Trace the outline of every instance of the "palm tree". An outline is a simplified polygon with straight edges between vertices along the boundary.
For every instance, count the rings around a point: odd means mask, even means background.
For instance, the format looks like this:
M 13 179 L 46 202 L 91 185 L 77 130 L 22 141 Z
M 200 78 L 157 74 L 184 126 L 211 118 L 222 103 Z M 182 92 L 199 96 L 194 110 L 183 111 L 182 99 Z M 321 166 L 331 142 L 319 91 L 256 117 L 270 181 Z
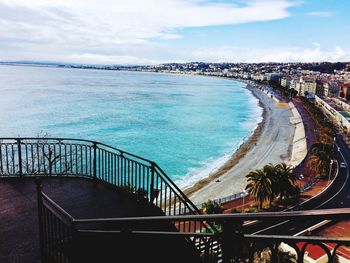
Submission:
M 259 201 L 259 206 L 262 210 L 263 202 L 270 199 L 271 198 L 272 190 L 272 182 L 268 175 L 268 173 L 262 169 L 258 169 L 254 171 L 252 171 L 247 175 L 246 176 L 248 183 L 246 187 L 246 189 L 249 193 L 249 194 L 253 196 L 256 201 Z
M 282 163 L 275 166 L 276 178 L 275 184 L 277 189 L 278 189 L 275 194 L 280 196 L 280 201 L 282 201 L 283 197 L 294 195 L 298 192 L 299 192 L 299 188 L 296 183 L 299 178 L 296 175 L 293 171 L 293 168 L 284 163 Z
M 317 143 L 313 145 L 311 150 L 312 154 L 310 158 L 309 159 L 309 165 L 316 171 L 321 175 L 327 174 L 329 169 L 329 165 L 333 155 L 333 148 L 332 144 Z
M 271 193 L 269 199 L 269 205 L 271 208 L 272 202 L 277 195 L 279 194 L 278 179 L 276 166 L 272 165 L 274 164 L 269 163 L 263 167 L 263 171 L 270 180 L 271 182 Z

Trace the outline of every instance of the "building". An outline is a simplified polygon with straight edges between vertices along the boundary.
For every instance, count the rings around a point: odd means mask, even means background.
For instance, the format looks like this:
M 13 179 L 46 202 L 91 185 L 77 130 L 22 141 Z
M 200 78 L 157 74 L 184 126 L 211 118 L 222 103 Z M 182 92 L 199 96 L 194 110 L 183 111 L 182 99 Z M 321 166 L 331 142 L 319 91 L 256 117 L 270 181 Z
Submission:
M 316 88 L 317 84 L 316 83 L 316 78 L 313 76 L 306 76 L 301 78 L 298 86 L 299 90 L 299 94 L 300 96 L 304 96 L 309 93 L 316 94 Z
M 285 76 L 281 78 L 281 83 L 280 81 L 281 86 L 287 88 L 285 89 L 289 89 L 291 84 L 292 78 L 291 76 Z
M 340 87 L 338 82 L 334 81 L 329 81 L 329 88 L 328 97 L 339 97 L 340 95 Z

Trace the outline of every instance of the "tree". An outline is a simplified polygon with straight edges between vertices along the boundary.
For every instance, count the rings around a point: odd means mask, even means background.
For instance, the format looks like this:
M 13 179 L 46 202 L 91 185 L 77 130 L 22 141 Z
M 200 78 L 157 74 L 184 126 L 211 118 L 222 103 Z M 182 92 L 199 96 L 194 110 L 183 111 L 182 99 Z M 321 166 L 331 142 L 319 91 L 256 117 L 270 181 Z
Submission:
M 280 198 L 280 202 L 285 197 L 293 196 L 299 192 L 299 188 L 296 184 L 297 180 L 299 179 L 293 171 L 292 167 L 285 164 L 286 163 L 282 163 L 275 166 L 276 178 L 275 182 L 277 190 L 276 193 Z
M 246 187 L 246 189 L 249 193 L 250 195 L 254 197 L 255 200 L 259 201 L 259 206 L 261 210 L 263 206 L 263 202 L 270 199 L 272 194 L 272 182 L 270 177 L 266 170 L 262 169 L 258 169 L 254 171 L 252 171 L 247 175 L 246 176 L 248 183 Z
M 298 92 L 298 91 L 293 88 L 291 88 L 290 91 L 291 96 L 293 97 L 297 96 Z
M 209 199 L 208 201 L 202 204 L 203 213 L 204 211 L 207 214 L 221 214 L 224 210 L 222 206 L 215 201 L 213 201 Z
M 266 175 L 271 181 L 271 191 L 269 199 L 269 206 L 271 207 L 273 201 L 276 195 L 278 195 L 279 191 L 278 183 L 278 179 L 276 167 L 273 164 L 269 163 L 263 167 L 263 171 Z
M 309 166 L 319 173 L 319 175 L 324 175 L 328 173 L 329 171 L 329 167 L 331 159 L 332 161 L 333 151 L 333 144 L 317 143 L 313 145 L 311 150 L 312 154 L 310 158 L 309 159 Z

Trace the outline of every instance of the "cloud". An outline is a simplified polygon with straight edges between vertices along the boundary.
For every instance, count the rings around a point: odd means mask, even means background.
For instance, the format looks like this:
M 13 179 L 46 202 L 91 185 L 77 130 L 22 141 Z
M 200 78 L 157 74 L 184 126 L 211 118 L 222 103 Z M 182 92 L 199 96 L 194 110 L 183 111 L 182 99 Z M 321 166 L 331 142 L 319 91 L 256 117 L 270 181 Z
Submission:
M 86 54 L 73 55 L 69 57 L 66 58 L 67 61 L 79 61 L 79 63 L 94 64 L 138 64 L 136 65 L 145 64 L 143 65 L 156 64 L 160 62 L 151 59 L 143 58 L 132 56 L 124 56 L 104 55 L 94 54 L 84 53 Z
M 331 12 L 320 11 L 318 12 L 309 12 L 305 14 L 309 16 L 325 17 L 329 17 L 333 16 L 333 13 Z
M 230 46 L 225 46 L 218 48 L 214 48 L 206 49 L 208 48 L 194 50 L 191 54 L 193 60 L 224 62 L 245 62 L 249 63 L 270 62 L 301 62 L 340 61 L 350 61 L 350 50 L 346 51 L 339 46 L 337 46 L 330 50 L 322 49 L 320 43 L 313 43 L 312 47 L 308 48 L 270 48 L 266 49 L 258 48 L 246 48 Z
M 95 54 L 103 56 L 126 57 L 135 56 L 129 53 L 130 49 L 142 48 L 158 39 L 169 42 L 182 37 L 177 31 L 184 28 L 239 24 L 282 19 L 290 16 L 288 8 L 294 5 L 288 0 L 252 0 L 244 2 L 230 3 L 217 1 L 211 2 L 207 0 L 103 0 L 96 1 L 90 0 L 57 0 L 53 1 L 39 0 L 0 0 L 0 59 L 10 60 L 21 59 L 40 59 L 63 60 L 81 56 L 81 54 Z

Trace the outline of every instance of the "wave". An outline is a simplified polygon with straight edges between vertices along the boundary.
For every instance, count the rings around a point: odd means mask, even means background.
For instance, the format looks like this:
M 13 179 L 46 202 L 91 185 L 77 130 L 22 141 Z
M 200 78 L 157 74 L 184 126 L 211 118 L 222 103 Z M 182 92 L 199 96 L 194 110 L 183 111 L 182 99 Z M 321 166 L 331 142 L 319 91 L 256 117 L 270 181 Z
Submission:
M 195 184 L 202 179 L 206 178 L 212 174 L 220 169 L 234 154 L 253 134 L 255 130 L 258 126 L 263 120 L 263 109 L 260 105 L 259 99 L 255 97 L 251 91 L 247 90 L 249 97 L 249 103 L 255 106 L 251 108 L 250 116 L 241 125 L 249 131 L 249 134 L 241 139 L 241 141 L 228 151 L 218 158 L 211 158 L 203 163 L 200 167 L 190 168 L 186 175 L 176 180 L 175 182 L 181 189 L 185 189 L 191 187 Z

